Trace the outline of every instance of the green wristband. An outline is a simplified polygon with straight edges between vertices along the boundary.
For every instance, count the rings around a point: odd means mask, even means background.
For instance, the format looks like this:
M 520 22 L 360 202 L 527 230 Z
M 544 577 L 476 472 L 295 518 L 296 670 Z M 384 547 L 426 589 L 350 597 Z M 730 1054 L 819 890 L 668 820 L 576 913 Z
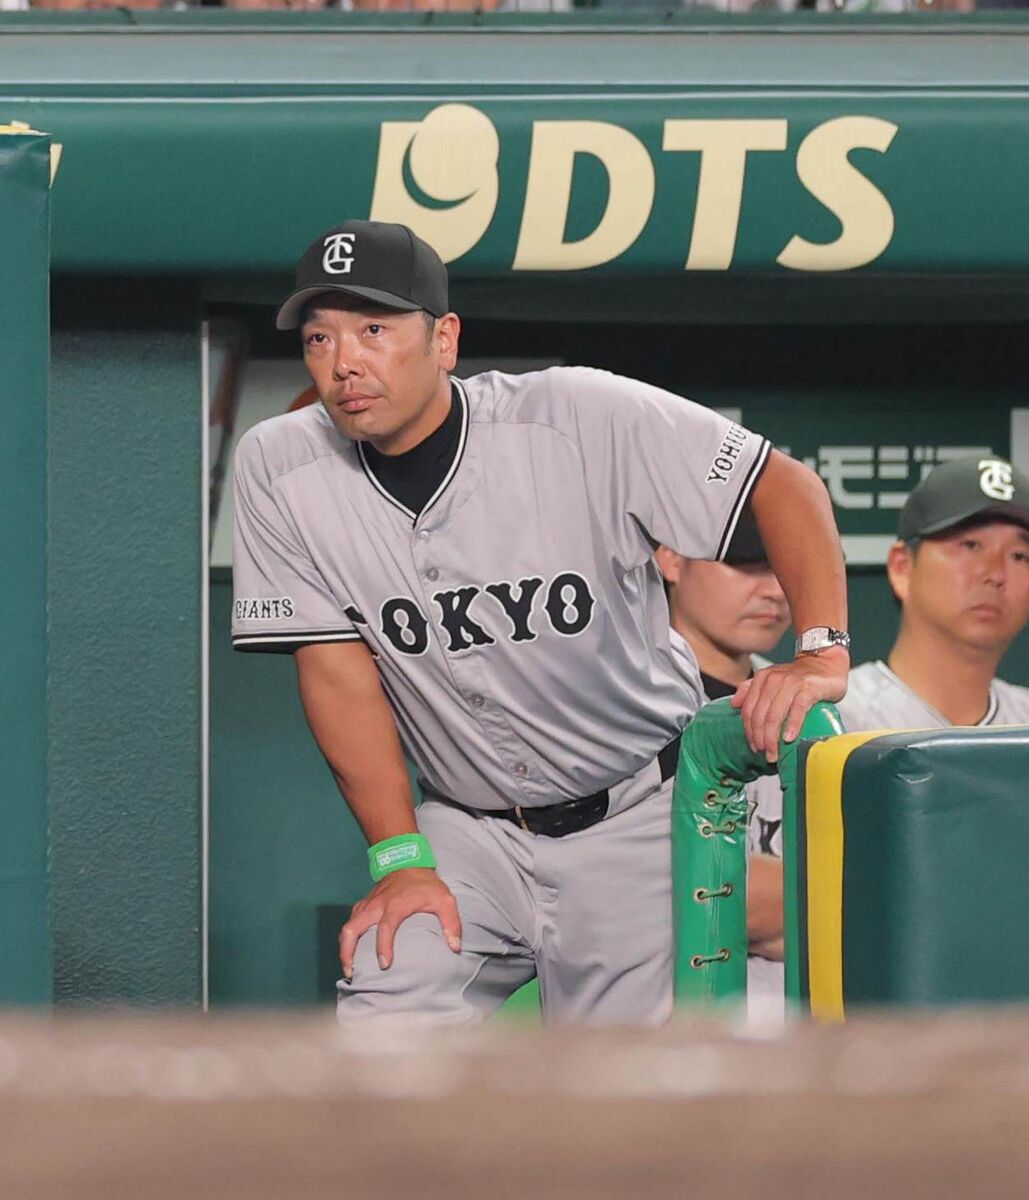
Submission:
M 407 868 L 435 868 L 437 864 L 428 840 L 422 834 L 410 833 L 383 840 L 369 847 L 368 854 L 369 866 L 372 879 L 376 882 L 394 871 Z

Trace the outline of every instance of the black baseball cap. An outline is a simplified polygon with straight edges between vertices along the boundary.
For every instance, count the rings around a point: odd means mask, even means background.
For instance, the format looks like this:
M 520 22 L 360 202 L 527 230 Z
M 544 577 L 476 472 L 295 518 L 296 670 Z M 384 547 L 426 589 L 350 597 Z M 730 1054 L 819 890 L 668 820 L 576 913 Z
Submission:
M 768 562 L 768 555 L 759 533 L 756 522 L 749 508 L 743 509 L 723 559 L 726 564 L 734 566 L 752 565 Z
M 303 307 L 317 295 L 336 291 L 368 299 L 386 307 L 406 311 L 424 310 L 437 317 L 449 311 L 447 269 L 434 249 L 404 225 L 351 219 L 319 235 L 300 258 L 297 268 L 295 288 L 278 310 L 275 323 L 278 329 L 291 329 L 299 327 Z
M 1005 459 L 991 455 L 976 455 L 953 460 L 937 467 L 913 489 L 900 513 L 897 538 L 905 542 L 943 532 L 958 524 L 976 517 L 993 517 L 1029 526 L 1029 478 Z

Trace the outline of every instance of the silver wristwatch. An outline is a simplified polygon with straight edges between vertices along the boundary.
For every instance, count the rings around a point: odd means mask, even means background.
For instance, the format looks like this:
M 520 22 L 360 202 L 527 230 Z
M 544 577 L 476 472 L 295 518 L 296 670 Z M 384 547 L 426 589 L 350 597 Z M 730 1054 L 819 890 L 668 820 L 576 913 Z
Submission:
M 804 631 L 795 642 L 795 657 L 804 654 L 816 654 L 820 651 L 836 646 L 840 646 L 849 650 L 851 640 L 848 633 L 831 627 L 811 627 Z

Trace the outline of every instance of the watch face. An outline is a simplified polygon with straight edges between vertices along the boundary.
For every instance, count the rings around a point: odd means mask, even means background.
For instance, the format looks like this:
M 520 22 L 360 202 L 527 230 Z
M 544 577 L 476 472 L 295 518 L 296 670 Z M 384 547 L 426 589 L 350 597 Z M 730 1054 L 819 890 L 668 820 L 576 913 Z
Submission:
M 811 653 L 838 645 L 849 648 L 850 640 L 849 635 L 845 632 L 828 627 L 817 627 L 805 631 L 797 641 L 796 653 Z

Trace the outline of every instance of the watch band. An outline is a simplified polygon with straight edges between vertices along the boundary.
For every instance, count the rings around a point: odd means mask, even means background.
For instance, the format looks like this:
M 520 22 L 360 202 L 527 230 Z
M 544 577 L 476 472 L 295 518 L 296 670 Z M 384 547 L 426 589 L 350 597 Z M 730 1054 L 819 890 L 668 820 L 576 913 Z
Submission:
M 840 646 L 849 650 L 851 638 L 847 632 L 830 627 L 823 626 L 806 629 L 795 641 L 795 657 L 804 654 L 816 654 L 820 651 L 836 646 Z

